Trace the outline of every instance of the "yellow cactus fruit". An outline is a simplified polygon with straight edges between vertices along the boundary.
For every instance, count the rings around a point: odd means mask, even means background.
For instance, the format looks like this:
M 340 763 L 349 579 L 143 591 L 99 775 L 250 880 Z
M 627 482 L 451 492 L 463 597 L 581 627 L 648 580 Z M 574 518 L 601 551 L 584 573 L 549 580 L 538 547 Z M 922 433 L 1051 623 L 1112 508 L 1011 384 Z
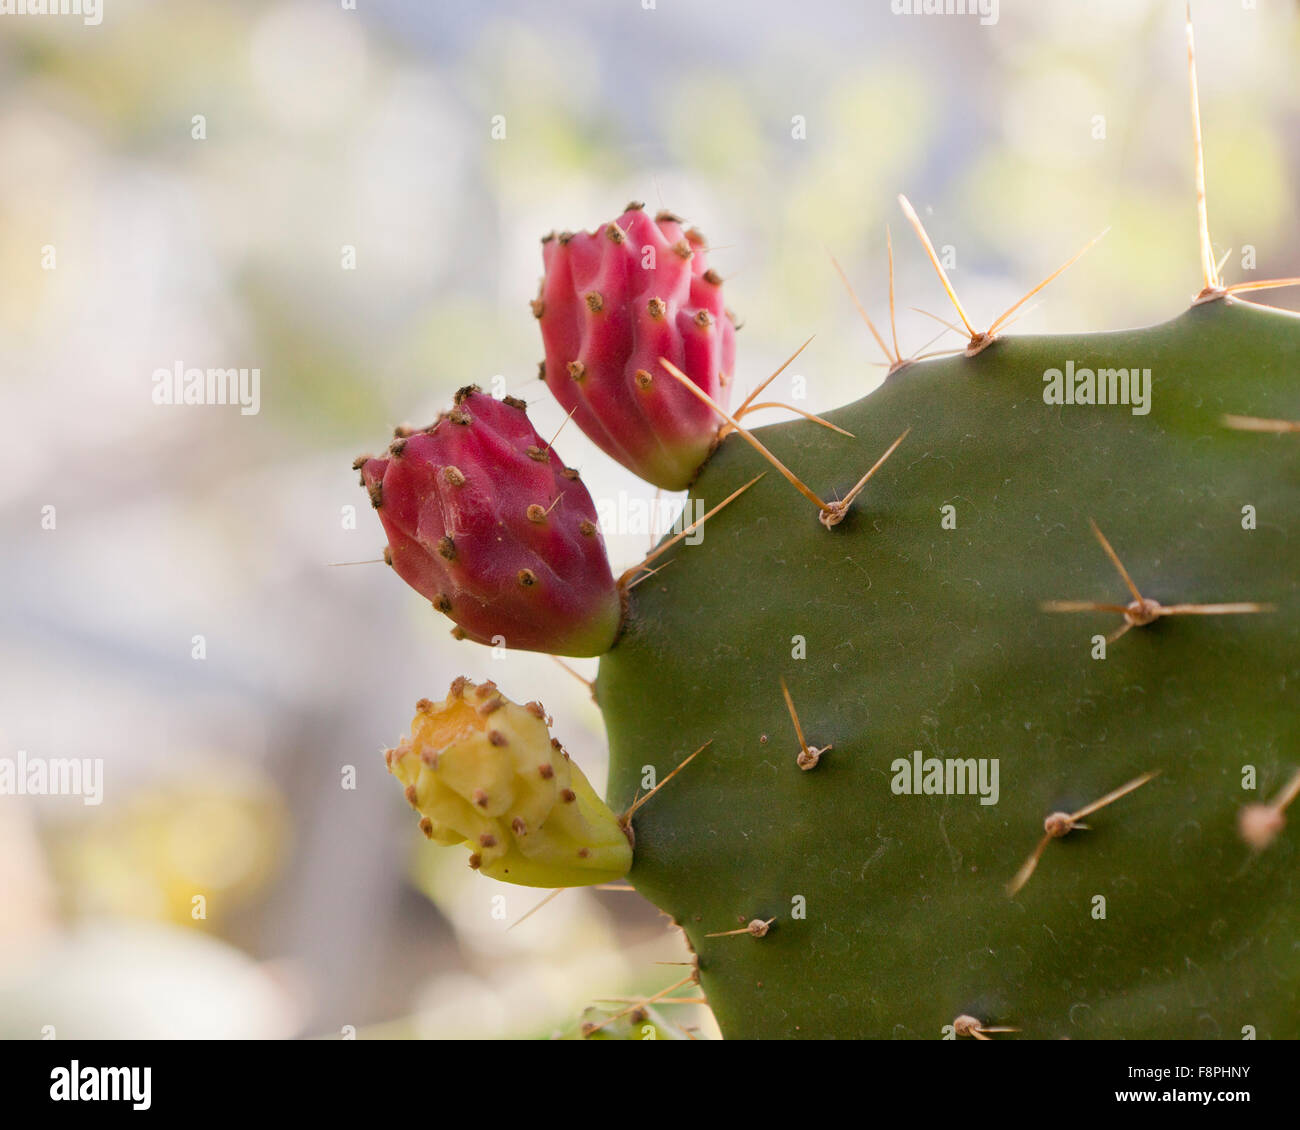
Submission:
M 522 707 L 505 698 L 491 681 L 477 685 L 462 677 L 454 681 L 443 704 L 421 699 L 408 736 L 384 754 L 391 773 L 403 783 L 408 802 L 421 814 L 420 827 L 428 838 L 445 847 L 464 843 L 470 848 L 470 866 L 495 879 L 531 887 L 585 886 L 621 878 L 630 869 L 633 851 L 624 828 L 550 733 L 542 706 L 534 701 Z

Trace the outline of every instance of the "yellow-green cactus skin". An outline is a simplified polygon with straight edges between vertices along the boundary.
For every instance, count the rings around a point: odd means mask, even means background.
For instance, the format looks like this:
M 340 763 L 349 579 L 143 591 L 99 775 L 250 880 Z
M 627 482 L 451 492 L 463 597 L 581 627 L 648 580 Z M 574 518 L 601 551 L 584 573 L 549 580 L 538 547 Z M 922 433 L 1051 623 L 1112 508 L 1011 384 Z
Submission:
M 421 814 L 420 827 L 429 839 L 445 847 L 464 843 L 470 850 L 469 865 L 494 879 L 525 886 L 556 887 L 598 884 L 623 877 L 632 866 L 631 842 L 619 820 L 594 791 L 584 774 L 550 734 L 544 709 L 536 701 L 521 706 L 506 699 L 491 681 L 479 685 L 458 677 L 441 705 L 421 699 L 408 736 L 384 754 L 390 772 L 404 784 L 407 801 Z

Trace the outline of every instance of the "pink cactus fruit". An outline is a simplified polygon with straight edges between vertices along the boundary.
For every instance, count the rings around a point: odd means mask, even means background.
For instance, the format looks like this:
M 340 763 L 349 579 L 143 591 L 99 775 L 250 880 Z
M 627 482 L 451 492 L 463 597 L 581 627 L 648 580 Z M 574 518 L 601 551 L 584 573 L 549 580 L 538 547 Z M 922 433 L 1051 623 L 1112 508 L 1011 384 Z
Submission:
M 664 211 L 653 219 L 635 202 L 615 221 L 588 233 L 550 235 L 543 240 L 544 279 L 533 309 L 539 321 L 546 352 L 542 374 L 555 396 L 588 436 L 607 453 L 650 483 L 672 491 L 688 486 L 708 456 L 722 419 L 663 369 L 659 359 L 667 358 L 725 409 L 734 371 L 735 327 L 723 301 L 721 277 L 708 267 L 703 238 L 695 228 L 684 232 L 680 219 Z
M 621 623 L 621 595 L 610 568 L 591 497 L 574 469 L 569 469 L 533 428 L 522 401 L 511 397 L 498 400 L 472 385 L 457 392 L 454 408 L 426 430 L 400 429 L 384 458 L 362 457 L 355 463 L 389 539 L 385 558 L 399 576 L 457 624 L 452 634 L 484 643 L 571 656 L 597 656 L 612 647 Z

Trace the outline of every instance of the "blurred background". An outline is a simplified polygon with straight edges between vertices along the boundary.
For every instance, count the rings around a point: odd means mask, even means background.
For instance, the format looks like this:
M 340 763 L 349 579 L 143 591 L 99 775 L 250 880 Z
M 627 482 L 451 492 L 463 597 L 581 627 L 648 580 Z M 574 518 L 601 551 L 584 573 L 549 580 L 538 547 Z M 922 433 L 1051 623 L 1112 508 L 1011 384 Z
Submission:
M 447 622 L 375 562 L 384 540 L 349 463 L 385 443 L 395 422 L 429 423 L 466 382 L 526 397 L 539 432 L 552 434 L 564 416 L 535 376 L 542 343 L 528 309 L 540 271 L 539 237 L 553 228 L 594 228 L 634 198 L 679 212 L 706 232 L 742 328 L 737 379 L 743 394 L 813 333 L 817 338 L 772 390 L 813 412 L 862 396 L 882 378 L 881 358 L 829 263 L 835 254 L 879 325 L 888 325 L 885 224 L 893 226 L 903 352 L 951 347 L 957 339 L 912 306 L 953 318 L 894 197 L 906 191 L 924 219 L 974 320 L 986 323 L 1106 227 L 1107 237 L 1037 299 L 1017 332 L 1120 328 L 1176 315 L 1199 288 L 1182 0 L 1001 0 L 997 17 L 896 15 L 890 0 L 499 0 L 105 0 L 98 25 L 74 16 L 0 15 L 0 530 L 0 761 L 91 757 L 103 766 L 102 804 L 77 796 L 0 795 L 0 1036 L 574 1036 L 587 1006 L 653 992 L 678 979 L 685 948 L 665 919 L 633 892 L 568 890 L 510 930 L 547 892 L 498 885 L 426 843 L 379 753 L 406 729 L 418 697 L 441 699 L 454 675 L 495 679 L 512 699 L 542 698 L 564 743 L 601 789 L 606 757 L 601 721 L 584 685 L 545 656 L 502 654 L 450 639 Z M 1228 282 L 1298 273 L 1300 172 L 1300 23 L 1291 0 L 1195 3 L 1212 228 Z M 593 491 L 629 516 L 605 532 L 617 570 L 640 559 L 656 534 L 635 519 L 648 489 L 568 428 L 558 447 Z M 155 405 L 153 372 L 176 366 L 260 368 L 260 408 Z M 707 1010 L 678 1004 L 662 1024 L 663 1035 L 713 1035 Z

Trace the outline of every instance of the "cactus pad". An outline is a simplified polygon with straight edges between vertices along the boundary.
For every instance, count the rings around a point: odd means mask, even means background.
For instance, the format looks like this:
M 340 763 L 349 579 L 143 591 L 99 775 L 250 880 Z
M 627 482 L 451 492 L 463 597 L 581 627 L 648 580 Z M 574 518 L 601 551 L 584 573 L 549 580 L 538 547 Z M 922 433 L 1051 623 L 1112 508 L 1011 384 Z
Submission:
M 977 354 L 902 366 L 874 393 L 828 416 L 855 440 L 800 421 L 760 429 L 759 439 L 824 498 L 841 497 L 893 438 L 911 434 L 834 529 L 782 478 L 770 474 L 710 522 L 702 544 L 671 549 L 672 568 L 636 588 L 621 641 L 602 661 L 596 689 L 611 738 L 611 801 L 630 801 L 648 764 L 662 776 L 702 742 L 713 746 L 636 818 L 635 886 L 679 922 L 699 956 L 701 983 L 728 1037 L 920 1037 L 980 1035 L 963 1017 L 1037 1037 L 1300 1037 L 1300 843 L 1285 829 L 1254 851 L 1239 834 L 1240 812 L 1281 788 L 1299 757 L 1300 611 L 1292 534 L 1300 511 L 1300 450 L 1293 435 L 1263 435 L 1229 426 L 1224 417 L 1295 418 L 1300 414 L 1300 317 L 1220 299 L 1150 329 L 1085 335 L 1005 338 Z M 897 761 L 998 759 L 998 803 L 970 795 L 899 794 Z M 1150 369 L 1149 414 L 1121 405 L 1049 403 L 1047 372 Z M 709 506 L 767 466 L 734 434 L 717 449 L 692 490 Z M 1075 813 L 1127 781 L 1161 773 L 1044 844 L 1035 872 L 1014 896 L 1007 891 L 1055 813 Z M 1248 604 L 1249 614 L 1134 615 L 1130 590 L 1089 527 L 1094 519 L 1144 598 L 1173 613 L 1184 605 Z M 809 746 L 831 747 L 808 772 L 781 690 L 785 680 Z M 773 922 L 763 935 L 743 929 L 752 920 Z

